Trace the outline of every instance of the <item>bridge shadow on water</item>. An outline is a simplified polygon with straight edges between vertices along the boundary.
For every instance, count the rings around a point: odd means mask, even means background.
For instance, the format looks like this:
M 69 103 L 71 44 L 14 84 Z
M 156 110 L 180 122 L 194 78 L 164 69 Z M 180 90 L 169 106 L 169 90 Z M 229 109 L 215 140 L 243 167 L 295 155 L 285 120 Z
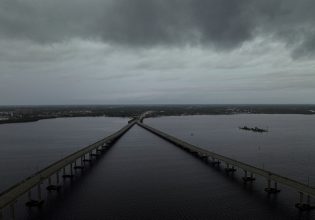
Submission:
M 131 130 L 126 133 L 113 147 L 98 159 L 89 164 L 85 170 L 77 172 L 73 180 L 67 179 L 60 192 L 47 193 L 45 205 L 40 209 L 31 209 L 26 211 L 27 219 L 312 219 L 313 213 L 302 213 L 295 209 L 293 200 L 288 189 L 284 189 L 279 195 L 269 195 L 263 192 L 266 183 L 258 178 L 256 182 L 244 184 L 241 179 L 242 173 L 237 171 L 234 175 L 225 173 L 222 167 L 215 167 L 198 159 L 164 140 L 135 125 Z M 25 215 L 24 211 L 19 216 Z

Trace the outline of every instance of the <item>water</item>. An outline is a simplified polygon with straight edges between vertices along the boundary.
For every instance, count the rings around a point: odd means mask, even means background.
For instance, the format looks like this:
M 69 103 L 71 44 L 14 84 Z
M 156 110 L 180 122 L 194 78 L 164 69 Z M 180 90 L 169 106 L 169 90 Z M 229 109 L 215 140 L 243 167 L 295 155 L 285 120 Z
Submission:
M 145 119 L 145 123 L 194 144 L 215 152 L 274 172 L 300 181 L 315 186 L 315 130 L 315 115 L 259 115 L 241 114 L 239 115 L 205 116 L 162 117 Z M 237 127 L 245 125 L 252 127 L 258 127 L 268 129 L 268 133 L 257 133 L 241 130 Z
M 143 129 L 136 125 L 120 139 L 109 152 L 82 172 L 77 171 L 74 181 L 67 180 L 63 183 L 63 187 L 60 193 L 42 193 L 46 201 L 42 209 L 33 209 L 29 210 L 24 207 L 26 195 L 18 201 L 17 208 L 18 219 L 315 219 L 314 212 L 306 213 L 300 213 L 294 206 L 298 194 L 281 186 L 282 192 L 276 196 L 268 196 L 263 190 L 266 185 L 265 180 L 259 179 L 253 184 L 244 185 L 241 180 L 242 173 L 236 173 L 234 177 L 226 175 L 223 171 L 212 167 Z M 279 171 L 290 173 L 291 167 L 298 166 L 304 170 L 304 166 L 295 160 L 286 159 L 281 153 L 283 149 L 294 152 L 298 156 L 303 155 L 300 151 L 304 152 L 304 157 L 310 154 L 310 161 L 301 162 L 311 167 L 313 152 L 310 146 L 314 143 L 313 136 L 306 128 L 314 125 L 314 118 L 294 115 L 290 116 L 254 115 L 239 115 L 235 116 L 195 116 L 158 118 L 145 120 L 148 124 L 173 134 L 188 141 L 229 156 L 234 156 L 243 161 L 260 164 L 257 161 L 261 155 L 256 153 L 263 151 L 263 155 L 271 155 L 275 158 L 282 158 L 279 162 L 272 160 L 268 166 Z M 97 138 L 93 133 L 101 127 L 103 138 L 104 124 L 95 119 L 85 130 L 91 129 L 80 141 Z M 269 127 L 270 132 L 262 135 L 238 130 L 237 126 L 245 124 L 249 126 Z M 78 134 L 77 130 L 86 123 L 80 123 L 73 120 L 69 124 L 75 123 L 68 131 L 74 129 Z M 283 129 L 290 130 L 290 123 L 295 129 L 302 128 L 306 131 L 293 131 L 288 136 Z M 294 140 L 300 143 L 300 137 L 305 145 L 302 150 L 294 146 Z M 117 118 L 116 127 L 121 127 L 127 122 Z M 259 142 L 260 150 L 250 148 Z M 276 139 L 280 132 L 286 139 Z M 291 175 L 299 177 L 298 173 L 294 171 Z M 47 134 L 46 138 L 56 139 Z M 273 147 L 265 146 L 269 142 Z M 71 145 L 72 139 L 67 145 Z M 65 127 L 61 124 L 59 128 Z
M 117 118 L 109 118 L 101 117 L 97 118 L 90 117 L 86 118 L 65 118 L 42 120 L 37 122 L 13 124 L 0 124 L 0 192 L 52 163 L 80 149 L 105 137 L 121 128 L 127 123 L 127 119 Z

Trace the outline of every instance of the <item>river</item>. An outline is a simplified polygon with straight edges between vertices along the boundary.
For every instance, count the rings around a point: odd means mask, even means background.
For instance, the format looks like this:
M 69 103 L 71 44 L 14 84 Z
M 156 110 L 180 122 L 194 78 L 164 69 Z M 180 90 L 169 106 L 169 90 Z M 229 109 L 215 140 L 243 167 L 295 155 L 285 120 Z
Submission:
M 258 178 L 255 183 L 244 185 L 241 180 L 242 173 L 238 172 L 233 176 L 228 176 L 220 169 L 216 169 L 210 166 L 143 129 L 136 126 L 129 131 L 102 157 L 82 172 L 77 171 L 74 180 L 65 180 L 62 190 L 58 193 L 44 193 L 45 203 L 42 208 L 29 210 L 24 207 L 26 196 L 20 199 L 17 205 L 17 216 L 21 219 L 311 219 L 315 218 L 314 212 L 300 213 L 293 205 L 297 200 L 298 193 L 281 186 L 281 193 L 275 196 L 268 196 L 263 190 L 266 185 L 265 180 Z M 177 116 L 145 119 L 145 123 L 192 143 L 216 152 L 306 182 L 314 185 L 314 136 L 312 129 L 315 124 L 315 116 L 293 115 L 225 115 L 223 116 Z M 116 118 L 75 118 L 69 119 L 45 120 L 40 122 L 0 126 L 2 136 L 6 141 L 1 144 L 1 152 L 8 152 L 6 157 L 9 162 L 5 167 L 1 166 L 1 175 L 10 177 L 10 184 L 16 179 L 22 179 L 21 174 L 29 173 L 69 153 L 101 138 L 125 125 L 128 120 Z M 241 130 L 237 127 L 245 125 L 268 128 L 269 132 L 262 134 Z
M 0 191 L 4 190 L 10 186 L 27 177 L 54 162 L 100 139 L 109 135 L 122 127 L 126 124 L 128 119 L 104 117 L 89 117 L 85 118 L 64 118 L 41 120 L 36 122 L 9 124 L 0 124 Z

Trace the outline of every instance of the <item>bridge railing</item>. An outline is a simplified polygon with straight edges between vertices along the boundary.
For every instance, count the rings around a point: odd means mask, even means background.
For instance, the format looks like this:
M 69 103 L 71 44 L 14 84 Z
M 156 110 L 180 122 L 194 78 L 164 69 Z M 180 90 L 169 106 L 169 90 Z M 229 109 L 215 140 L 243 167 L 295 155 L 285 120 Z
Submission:
M 104 144 L 108 144 L 115 141 L 119 138 L 131 128 L 136 122 L 133 122 L 128 124 L 116 132 L 109 136 L 86 147 L 58 161 L 41 170 L 34 174 L 11 187 L 0 194 L 0 211 L 6 207 L 16 202 L 18 198 L 29 191 L 34 187 L 41 184 L 42 182 L 58 172 L 62 169 L 75 161 L 80 158 L 104 145 Z
M 303 183 L 283 176 L 248 164 L 236 160 L 204 149 L 188 143 L 175 137 L 158 130 L 138 121 L 137 123 L 138 125 L 149 131 L 170 142 L 180 147 L 193 153 L 197 154 L 201 157 L 209 157 L 213 160 L 221 161 L 225 163 L 229 166 L 237 167 L 243 170 L 247 173 L 248 172 L 264 177 L 268 182 L 273 181 L 276 183 L 280 183 L 296 190 L 300 193 L 302 198 L 305 193 L 308 197 L 310 196 L 315 197 L 315 188 Z

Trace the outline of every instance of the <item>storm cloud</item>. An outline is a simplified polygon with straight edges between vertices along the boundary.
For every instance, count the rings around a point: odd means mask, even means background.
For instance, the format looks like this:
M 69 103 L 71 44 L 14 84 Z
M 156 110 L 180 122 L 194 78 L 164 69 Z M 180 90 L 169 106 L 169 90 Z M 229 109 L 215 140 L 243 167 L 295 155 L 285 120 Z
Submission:
M 210 104 L 246 103 L 292 104 L 315 103 L 315 0 L 126 0 L 0 0 L 0 105 L 43 104 L 179 104 L 191 103 Z
M 98 0 L 56 0 L 52 1 L 44 0 L 0 0 L 0 38 L 26 39 L 43 44 L 67 41 L 74 38 L 98 40 L 107 43 L 131 47 L 173 46 L 178 47 L 199 45 L 220 50 L 227 50 L 240 47 L 244 42 L 250 41 L 258 36 L 267 36 L 285 43 L 295 57 L 311 55 L 315 52 L 315 1 L 311 0 L 207 0 L 111 0 L 104 1 Z

